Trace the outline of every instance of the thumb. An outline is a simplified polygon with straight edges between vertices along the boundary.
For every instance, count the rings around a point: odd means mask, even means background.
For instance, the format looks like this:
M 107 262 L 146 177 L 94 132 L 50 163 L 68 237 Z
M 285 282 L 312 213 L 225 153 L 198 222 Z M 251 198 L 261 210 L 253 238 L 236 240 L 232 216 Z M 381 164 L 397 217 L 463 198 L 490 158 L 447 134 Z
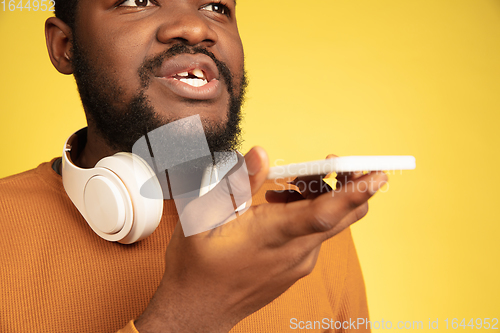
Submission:
M 266 180 L 269 170 L 269 161 L 268 156 L 265 150 L 261 147 L 255 145 L 245 156 L 245 162 L 247 167 L 250 183 L 252 195 L 255 195 L 264 183 Z

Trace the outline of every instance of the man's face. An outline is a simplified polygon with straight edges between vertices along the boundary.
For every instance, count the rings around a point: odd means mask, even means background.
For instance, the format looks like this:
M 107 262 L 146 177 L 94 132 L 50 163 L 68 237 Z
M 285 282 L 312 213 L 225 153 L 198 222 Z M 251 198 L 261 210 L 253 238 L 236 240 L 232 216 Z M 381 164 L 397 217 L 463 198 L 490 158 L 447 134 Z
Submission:
M 204 0 L 127 0 L 118 3 L 114 0 L 79 0 L 74 38 L 73 59 L 74 72 L 90 126 L 94 126 L 112 148 L 129 152 L 134 142 L 149 131 L 166 123 L 189 116 L 199 114 L 203 123 L 211 149 L 218 151 L 231 149 L 237 144 L 239 133 L 240 108 L 245 84 L 243 50 L 236 23 L 234 0 L 229 0 L 225 5 Z

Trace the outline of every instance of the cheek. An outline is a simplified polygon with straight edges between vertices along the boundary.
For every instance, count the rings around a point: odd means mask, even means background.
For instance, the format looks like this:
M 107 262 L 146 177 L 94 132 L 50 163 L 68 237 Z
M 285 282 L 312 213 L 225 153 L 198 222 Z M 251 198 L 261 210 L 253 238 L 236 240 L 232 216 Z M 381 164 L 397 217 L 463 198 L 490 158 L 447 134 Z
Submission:
M 106 66 L 119 82 L 119 84 L 124 85 L 133 84 L 130 88 L 136 90 L 140 82 L 138 74 L 138 71 L 147 56 L 148 52 L 147 34 L 143 33 L 131 34 L 126 33 L 122 30 L 110 33 L 101 46 L 104 65 Z
M 222 57 L 226 63 L 229 67 L 234 77 L 237 87 L 239 86 L 243 75 L 244 65 L 244 54 L 241 40 L 239 36 L 231 38 L 229 45 L 231 46 L 223 48 L 225 49 L 221 53 Z
M 233 74 L 234 75 L 239 76 L 243 67 L 244 57 L 242 41 L 241 41 L 237 27 L 230 29 L 217 31 L 219 37 L 218 48 L 217 48 L 222 60 L 229 66 Z
M 233 49 L 233 56 L 235 60 L 235 65 L 240 71 L 243 69 L 244 65 L 244 55 L 243 46 L 240 38 L 238 37 L 236 41 L 234 42 L 236 43 L 234 48 Z
M 105 74 L 121 87 L 125 98 L 132 96 L 137 90 L 140 83 L 138 75 L 138 70 L 142 64 L 147 55 L 150 44 L 151 32 L 147 28 L 139 25 L 131 33 L 129 30 L 106 17 L 93 16 L 93 18 L 86 21 L 85 28 L 79 30 L 84 32 L 77 37 L 85 50 L 92 65 L 99 70 L 99 73 Z

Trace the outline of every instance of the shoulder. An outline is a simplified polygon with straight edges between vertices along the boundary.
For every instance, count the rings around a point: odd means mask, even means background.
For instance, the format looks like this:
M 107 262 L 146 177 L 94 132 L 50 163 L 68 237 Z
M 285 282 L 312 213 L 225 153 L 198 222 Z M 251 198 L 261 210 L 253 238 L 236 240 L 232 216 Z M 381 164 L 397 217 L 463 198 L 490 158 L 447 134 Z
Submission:
M 61 189 L 62 183 L 62 179 L 52 168 L 53 162 L 58 159 L 56 157 L 49 162 L 42 163 L 36 168 L 0 179 L 0 193 L 5 195 L 12 194 L 28 189 L 33 189 L 33 186 L 38 187 L 48 187 L 57 190 Z
M 40 164 L 37 168 L 4 178 L 0 180 L 0 216 L 5 217 L 12 214 L 17 211 L 19 212 L 29 210 L 43 202 L 58 200 L 65 195 L 61 177 L 51 168 L 54 160 Z

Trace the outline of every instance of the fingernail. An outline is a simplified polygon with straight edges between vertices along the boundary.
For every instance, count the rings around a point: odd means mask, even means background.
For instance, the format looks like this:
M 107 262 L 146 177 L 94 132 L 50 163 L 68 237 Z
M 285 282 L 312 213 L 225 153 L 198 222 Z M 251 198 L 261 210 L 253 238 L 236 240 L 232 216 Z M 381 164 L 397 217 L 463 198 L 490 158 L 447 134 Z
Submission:
M 245 158 L 245 162 L 247 167 L 248 173 L 251 177 L 258 173 L 261 169 L 261 163 L 259 155 L 255 148 L 253 148 L 246 154 Z

